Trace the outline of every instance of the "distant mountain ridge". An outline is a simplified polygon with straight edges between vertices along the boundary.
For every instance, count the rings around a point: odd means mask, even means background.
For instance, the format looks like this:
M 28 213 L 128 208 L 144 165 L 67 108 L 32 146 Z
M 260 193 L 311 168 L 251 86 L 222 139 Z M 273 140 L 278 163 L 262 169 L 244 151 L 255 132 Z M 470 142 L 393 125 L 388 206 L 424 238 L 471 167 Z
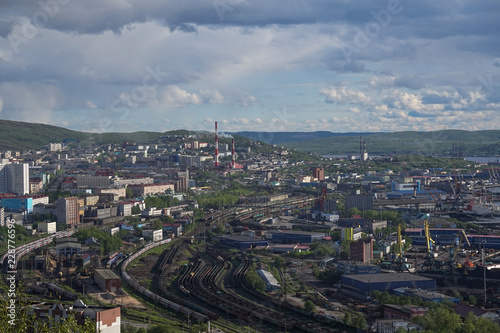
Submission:
M 337 133 L 326 131 L 302 132 L 267 132 L 245 131 L 241 131 L 239 132 L 230 132 L 229 134 L 237 135 L 241 136 L 246 137 L 253 140 L 260 141 L 270 144 L 278 144 L 280 145 L 284 143 L 295 142 L 301 142 L 311 140 L 320 139 L 337 136 L 361 136 L 365 135 L 376 134 L 376 132 L 359 132 Z
M 328 131 L 306 132 L 257 132 L 245 131 L 228 133 L 240 136 L 240 142 L 245 138 L 283 146 L 301 151 L 329 155 L 359 154 L 360 136 L 366 141 L 367 152 L 371 155 L 417 154 L 424 155 L 456 156 L 460 154 L 467 156 L 495 156 L 500 155 L 500 130 L 473 131 L 455 130 L 443 130 L 439 131 L 423 132 L 410 131 L 387 133 L 367 132 L 334 133 Z M 126 142 L 146 143 L 166 134 L 170 135 L 203 133 L 207 135 L 207 131 L 197 131 L 177 130 L 164 133 L 142 131 L 130 133 L 92 133 L 76 131 L 51 125 L 5 120 L 0 120 L 0 150 L 16 150 L 39 149 L 53 142 L 62 142 L 67 139 L 74 139 L 82 146 L 105 143 L 112 144 L 120 144 Z M 459 146 L 463 143 L 465 149 L 461 150 Z
M 426 132 L 409 131 L 395 132 L 367 132 L 335 133 L 324 131 L 318 132 L 235 132 L 235 134 L 259 140 L 271 144 L 276 144 L 306 152 L 311 152 L 326 155 L 344 155 L 348 154 L 359 155 L 360 149 L 360 135 L 366 143 L 367 152 L 372 155 L 398 155 L 396 154 L 455 156 L 493 156 L 500 155 L 500 130 L 467 131 L 461 130 L 441 130 Z M 459 148 L 463 142 L 464 149 Z

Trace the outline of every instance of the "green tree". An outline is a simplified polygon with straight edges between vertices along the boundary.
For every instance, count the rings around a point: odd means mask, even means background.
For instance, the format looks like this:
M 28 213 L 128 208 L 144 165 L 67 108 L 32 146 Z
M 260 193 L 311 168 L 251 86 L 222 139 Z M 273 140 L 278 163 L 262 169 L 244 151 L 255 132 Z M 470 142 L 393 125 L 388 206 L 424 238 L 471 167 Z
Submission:
M 424 330 L 431 332 L 453 333 L 458 332 L 461 326 L 461 319 L 459 315 L 455 313 L 452 309 L 444 306 L 439 306 L 435 309 L 427 312 L 425 316 L 418 316 L 414 318 L 415 322 L 423 326 Z
M 310 300 L 307 300 L 304 305 L 304 309 L 308 312 L 316 312 L 316 308 L 314 303 Z
M 357 315 L 352 321 L 352 325 L 357 328 L 360 329 L 365 330 L 367 327 L 368 326 L 365 318 L 361 315 Z
M 10 312 L 9 308 L 10 304 L 10 298 L 4 297 L 0 297 L 0 332 L 11 333 L 18 333 L 33 332 L 36 326 L 36 332 L 43 333 L 63 333 L 70 332 L 91 333 L 95 333 L 95 323 L 90 320 L 86 320 L 84 325 L 78 325 L 73 315 L 70 314 L 67 319 L 59 322 L 52 320 L 47 320 L 36 317 L 34 313 L 30 310 L 30 300 L 24 289 L 22 282 L 19 282 L 15 293 L 15 308 L 15 317 L 9 316 Z M 2 285 L 0 289 L 2 295 L 8 295 L 6 287 Z
M 274 262 L 273 265 L 277 268 L 282 269 L 286 264 L 286 259 L 282 258 L 284 257 L 277 256 L 274 258 Z
M 132 189 L 127 187 L 126 190 L 126 198 L 134 198 L 134 193 Z
M 152 228 L 155 230 L 162 229 L 163 225 L 163 222 L 159 219 L 155 219 L 152 224 Z

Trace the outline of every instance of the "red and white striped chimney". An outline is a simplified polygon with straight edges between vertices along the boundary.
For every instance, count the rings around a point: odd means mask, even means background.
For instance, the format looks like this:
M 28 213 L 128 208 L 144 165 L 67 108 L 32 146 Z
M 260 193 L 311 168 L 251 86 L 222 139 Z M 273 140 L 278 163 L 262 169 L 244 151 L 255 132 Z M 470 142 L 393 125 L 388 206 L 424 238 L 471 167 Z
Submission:
M 217 122 L 215 122 L 215 167 L 218 167 L 219 165 L 219 152 L 218 137 L 218 133 Z
M 232 169 L 235 169 L 235 152 L 234 137 L 232 140 L 232 166 L 231 164 Z

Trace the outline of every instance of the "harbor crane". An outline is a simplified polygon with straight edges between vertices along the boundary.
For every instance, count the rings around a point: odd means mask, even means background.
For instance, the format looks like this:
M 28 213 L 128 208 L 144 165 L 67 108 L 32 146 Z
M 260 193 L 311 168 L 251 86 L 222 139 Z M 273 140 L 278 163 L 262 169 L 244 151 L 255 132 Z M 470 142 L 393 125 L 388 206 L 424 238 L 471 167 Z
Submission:
M 449 246 L 450 254 L 450 259 L 449 263 L 450 269 L 456 268 L 460 268 L 460 264 L 456 263 L 456 258 L 458 253 L 459 253 L 461 246 L 464 241 L 465 240 L 469 248 L 471 247 L 471 246 L 466 234 L 465 234 L 464 230 L 460 229 L 457 235 L 458 242 L 456 242 L 456 245 L 451 245 Z
M 435 256 L 433 252 L 433 244 L 436 242 L 431 238 L 429 230 L 429 224 L 427 218 L 424 222 L 424 231 L 425 233 L 427 250 L 426 255 L 426 260 L 424 264 L 422 264 L 428 268 L 433 268 L 434 266 L 434 260 Z

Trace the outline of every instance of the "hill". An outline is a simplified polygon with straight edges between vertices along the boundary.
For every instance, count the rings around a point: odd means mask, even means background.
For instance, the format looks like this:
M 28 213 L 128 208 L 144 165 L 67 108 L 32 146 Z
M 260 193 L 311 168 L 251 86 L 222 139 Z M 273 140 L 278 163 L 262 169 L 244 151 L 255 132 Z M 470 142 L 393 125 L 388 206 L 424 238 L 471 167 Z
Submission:
M 326 131 L 304 132 L 262 132 L 243 131 L 239 132 L 233 132 L 229 134 L 237 135 L 251 139 L 257 141 L 261 141 L 270 144 L 277 144 L 279 145 L 290 142 L 300 142 L 319 139 L 327 138 L 337 136 L 356 136 L 373 134 L 375 133 L 361 133 L 357 132 L 341 133 L 337 133 Z
M 443 130 L 427 132 L 408 131 L 389 133 L 362 133 L 302 132 L 238 132 L 237 134 L 284 146 L 306 152 L 312 152 L 324 155 L 334 155 L 359 154 L 360 136 L 366 141 L 367 150 L 370 155 L 399 154 L 437 155 L 448 156 L 453 154 L 453 144 L 465 143 L 464 155 L 471 156 L 477 155 L 488 156 L 500 155 L 500 131 L 496 130 L 482 131 Z
M 90 133 L 75 131 L 55 126 L 43 124 L 23 122 L 4 120 L 0 120 L 0 149 L 7 150 L 17 150 L 38 149 L 52 142 L 61 142 L 67 139 L 74 139 L 82 145 L 97 143 L 112 143 L 135 142 L 144 142 L 152 140 L 162 135 L 162 133 L 152 132 L 116 133 Z
M 439 131 L 423 132 L 410 131 L 390 133 L 380 133 L 363 135 L 363 140 L 366 141 L 367 152 L 372 155 L 396 154 L 431 155 L 449 156 L 456 155 L 457 151 L 453 152 L 453 145 L 457 146 L 462 143 L 466 146 L 463 152 L 463 156 L 473 156 L 477 155 L 488 156 L 494 156 L 500 154 L 500 131 L 475 131 L 451 130 L 443 130 Z M 282 145 L 302 151 L 313 152 L 325 155 L 330 154 L 334 155 L 339 154 L 359 154 L 359 136 L 340 136 L 297 142 L 289 142 Z

